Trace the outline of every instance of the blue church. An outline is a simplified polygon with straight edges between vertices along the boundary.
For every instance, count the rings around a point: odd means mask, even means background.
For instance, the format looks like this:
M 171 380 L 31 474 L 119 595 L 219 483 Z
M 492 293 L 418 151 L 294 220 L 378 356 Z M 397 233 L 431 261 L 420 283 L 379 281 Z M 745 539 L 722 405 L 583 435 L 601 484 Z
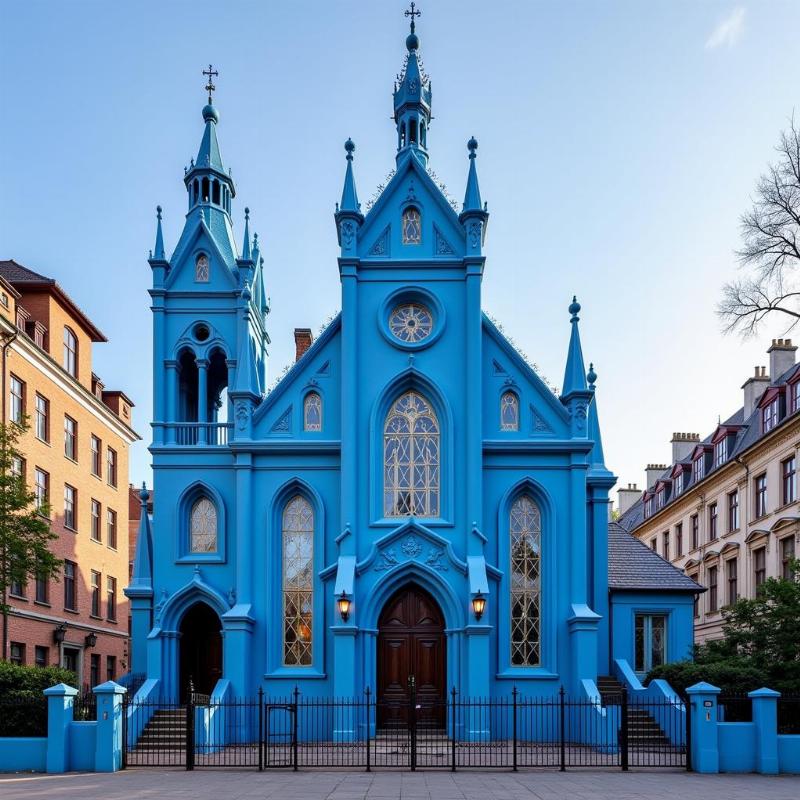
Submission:
M 183 177 L 189 206 L 182 234 L 169 259 L 162 234 L 160 207 L 152 267 L 154 417 L 152 450 L 156 504 L 152 520 L 143 512 L 131 583 L 132 671 L 147 676 L 139 694 L 181 701 L 191 681 L 195 691 L 213 696 L 288 695 L 296 686 L 305 697 L 357 697 L 369 686 L 376 700 L 405 700 L 413 687 L 418 698 L 440 699 L 454 688 L 467 697 L 555 695 L 561 686 L 580 697 L 597 698 L 599 679 L 610 676 L 636 690 L 649 668 L 691 652 L 694 595 L 701 588 L 609 520 L 609 492 L 616 480 L 604 462 L 593 368 L 586 369 L 579 331 L 581 307 L 574 298 L 564 319 L 565 369 L 561 394 L 555 394 L 481 309 L 481 292 L 489 211 L 479 188 L 476 139 L 467 141 L 466 188 L 460 209 L 450 203 L 430 175 L 432 95 L 412 17 L 404 63 L 393 94 L 397 144 L 393 176 L 367 211 L 357 199 L 353 141 L 346 141 L 343 191 L 335 212 L 342 309 L 271 391 L 267 392 L 268 270 L 246 208 L 239 247 L 232 227 L 236 186 L 221 157 L 211 67 L 200 150 Z

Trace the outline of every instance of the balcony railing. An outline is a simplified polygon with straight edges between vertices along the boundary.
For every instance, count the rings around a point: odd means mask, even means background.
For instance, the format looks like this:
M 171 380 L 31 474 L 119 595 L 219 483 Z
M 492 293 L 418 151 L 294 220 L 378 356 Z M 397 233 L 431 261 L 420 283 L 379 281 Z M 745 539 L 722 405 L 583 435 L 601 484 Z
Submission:
M 168 444 L 174 444 L 180 446 L 224 446 L 228 444 L 230 423 L 213 423 L 179 422 L 177 423 L 165 423 Z

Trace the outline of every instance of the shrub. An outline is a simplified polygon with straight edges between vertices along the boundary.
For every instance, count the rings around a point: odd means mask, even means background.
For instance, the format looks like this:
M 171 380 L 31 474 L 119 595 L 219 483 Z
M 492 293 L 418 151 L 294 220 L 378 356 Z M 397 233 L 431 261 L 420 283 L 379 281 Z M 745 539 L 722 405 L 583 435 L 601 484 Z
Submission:
M 9 662 L 0 661 L 0 736 L 47 736 L 47 701 L 43 693 L 44 689 L 59 683 L 75 686 L 77 681 L 76 673 L 57 667 L 48 667 L 44 668 L 15 665 Z

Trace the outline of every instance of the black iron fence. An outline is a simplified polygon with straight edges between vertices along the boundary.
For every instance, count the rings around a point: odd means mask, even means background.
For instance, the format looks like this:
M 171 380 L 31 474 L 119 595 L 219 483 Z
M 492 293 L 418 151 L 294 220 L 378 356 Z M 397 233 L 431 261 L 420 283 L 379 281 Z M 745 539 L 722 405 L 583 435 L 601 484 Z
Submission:
M 417 697 L 413 690 L 400 702 L 375 699 L 369 689 L 359 698 L 304 697 L 297 689 L 287 698 L 266 697 L 261 690 L 256 697 L 218 701 L 190 694 L 187 704 L 125 699 L 124 766 L 243 767 L 261 769 L 347 768 L 352 769 L 495 769 L 605 767 L 625 770 L 631 767 L 685 767 L 687 763 L 687 718 L 685 704 L 665 698 L 630 697 L 625 691 L 612 702 L 569 697 L 563 690 L 551 697 L 524 697 L 516 689 L 502 698 L 467 698 L 452 690 L 448 697 L 436 700 Z

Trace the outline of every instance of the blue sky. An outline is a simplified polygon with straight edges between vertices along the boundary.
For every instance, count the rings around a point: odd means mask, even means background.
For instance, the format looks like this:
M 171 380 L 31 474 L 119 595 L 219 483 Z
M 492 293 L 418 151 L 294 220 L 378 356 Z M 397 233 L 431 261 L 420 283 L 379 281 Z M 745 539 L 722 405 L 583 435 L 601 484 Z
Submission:
M 474 0 L 422 0 L 421 51 L 433 83 L 434 120 L 429 137 L 431 165 L 456 198 L 463 197 L 469 136 L 478 137 L 480 186 L 490 208 L 483 304 L 554 384 L 561 385 L 569 331 L 568 303 L 575 292 L 584 307 L 581 324 L 585 356 L 595 363 L 607 462 L 623 482 L 642 481 L 644 463 L 669 459 L 668 440 L 674 430 L 706 432 L 741 404 L 741 384 L 764 359 L 770 337 L 784 333 L 776 324 L 748 343 L 722 335 L 714 311 L 721 284 L 735 274 L 738 220 L 799 98 L 796 33 L 800 28 L 800 3 L 785 1 L 478 2 Z M 401 2 L 77 2 L 1 1 L 0 44 L 4 115 L 0 143 L 0 255 L 57 278 L 111 340 L 95 349 L 95 369 L 110 387 L 121 387 L 134 398 L 136 426 L 147 442 L 151 407 L 151 328 L 147 252 L 153 245 L 156 204 L 163 205 L 167 249 L 177 242 L 185 211 L 183 168 L 195 154 L 202 134 L 203 66 L 211 62 L 220 70 L 216 98 L 222 154 L 238 185 L 233 215 L 240 236 L 245 204 L 262 242 L 273 312 L 269 319 L 272 377 L 293 357 L 293 327 L 317 327 L 340 306 L 333 213 L 345 169 L 343 142 L 350 135 L 357 144 L 355 168 L 362 203 L 395 163 L 390 90 L 402 62 L 407 27 Z M 133 453 L 131 480 L 149 479 L 148 454 L 143 443 Z

